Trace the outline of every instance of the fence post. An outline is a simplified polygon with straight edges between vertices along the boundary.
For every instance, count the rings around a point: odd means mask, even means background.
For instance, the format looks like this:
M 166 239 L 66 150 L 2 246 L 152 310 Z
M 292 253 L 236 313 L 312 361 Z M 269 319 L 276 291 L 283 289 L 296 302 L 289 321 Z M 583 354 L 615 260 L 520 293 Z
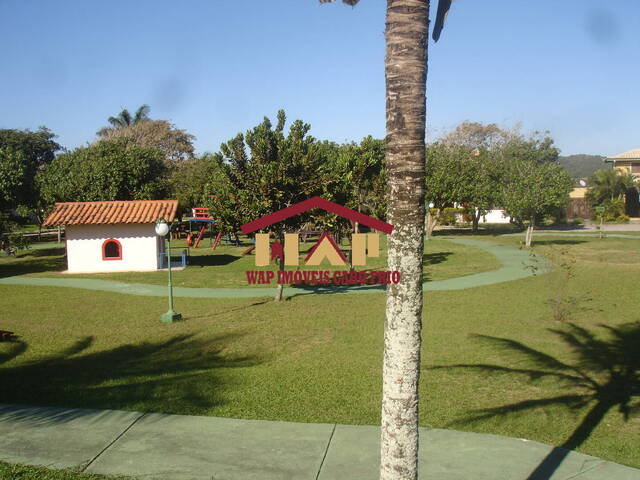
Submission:
M 57 237 L 57 243 L 61 243 L 61 228 L 62 227 L 58 226 Z

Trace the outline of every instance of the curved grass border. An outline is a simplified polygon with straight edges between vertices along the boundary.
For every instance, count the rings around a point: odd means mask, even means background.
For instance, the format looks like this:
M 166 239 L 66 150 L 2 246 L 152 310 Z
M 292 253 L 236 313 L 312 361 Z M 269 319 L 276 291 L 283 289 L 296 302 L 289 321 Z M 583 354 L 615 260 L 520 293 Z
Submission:
M 528 251 L 512 247 L 493 244 L 485 241 L 468 239 L 438 238 L 464 245 L 475 247 L 494 255 L 501 262 L 501 267 L 496 270 L 443 280 L 424 283 L 424 291 L 438 291 L 459 290 L 520 279 L 534 275 L 533 263 Z M 135 283 L 128 283 L 109 280 L 15 276 L 0 279 L 0 285 L 14 285 L 60 287 L 104 291 L 130 295 L 163 297 L 167 295 L 167 288 L 163 286 Z M 271 291 L 263 288 L 211 288 L 173 287 L 174 297 L 191 298 L 254 298 L 271 296 Z M 317 286 L 315 287 L 286 287 L 287 296 L 322 294 L 380 293 L 386 290 L 382 286 L 364 286 L 347 287 L 333 286 L 327 287 Z M 548 263 L 538 256 L 538 261 L 536 265 L 537 273 L 548 272 Z

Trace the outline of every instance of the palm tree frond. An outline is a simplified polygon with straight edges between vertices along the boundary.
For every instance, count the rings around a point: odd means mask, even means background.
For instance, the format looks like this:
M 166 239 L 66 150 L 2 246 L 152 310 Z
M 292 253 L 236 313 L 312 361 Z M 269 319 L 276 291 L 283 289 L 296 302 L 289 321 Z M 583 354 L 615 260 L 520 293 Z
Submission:
M 449 10 L 451 6 L 452 0 L 439 0 L 435 23 L 434 28 L 432 35 L 433 40 L 436 42 L 439 40 L 444 24 L 446 18 Z
M 590 395 L 562 395 L 556 397 L 523 401 L 498 407 L 476 410 L 460 419 L 451 422 L 446 425 L 449 427 L 490 419 L 496 417 L 504 417 L 511 414 L 515 414 L 523 411 L 550 406 L 560 405 L 575 410 L 583 407 L 591 401 Z
M 511 373 L 527 375 L 532 380 L 536 380 L 545 377 L 552 377 L 561 380 L 569 381 L 572 385 L 590 388 L 594 385 L 585 381 L 583 377 L 574 375 L 561 373 L 556 371 L 551 371 L 505 367 L 497 365 L 487 364 L 456 364 L 452 365 L 448 365 L 428 367 L 427 370 L 452 369 L 462 369 L 477 370 L 489 373 Z
M 534 349 L 516 341 L 508 339 L 483 335 L 474 335 L 475 337 L 501 345 L 508 350 L 517 352 L 533 361 L 535 365 L 559 371 L 575 371 L 575 367 L 562 362 L 555 358 L 549 355 Z
M 108 119 L 108 123 L 112 125 L 113 127 L 117 128 L 122 126 L 121 124 L 121 120 L 117 117 L 110 116 Z
M 146 104 L 141 105 L 136 111 L 134 115 L 133 123 L 136 123 L 140 121 L 148 119 L 148 118 L 150 111 L 150 106 Z
M 343 3 L 347 5 L 354 6 L 360 1 L 358 0 L 342 0 Z M 332 3 L 336 0 L 320 0 L 320 3 Z
M 128 111 L 127 109 L 123 109 L 119 114 L 118 117 L 122 123 L 120 123 L 124 126 L 128 126 L 132 123 L 132 119 L 131 115 Z

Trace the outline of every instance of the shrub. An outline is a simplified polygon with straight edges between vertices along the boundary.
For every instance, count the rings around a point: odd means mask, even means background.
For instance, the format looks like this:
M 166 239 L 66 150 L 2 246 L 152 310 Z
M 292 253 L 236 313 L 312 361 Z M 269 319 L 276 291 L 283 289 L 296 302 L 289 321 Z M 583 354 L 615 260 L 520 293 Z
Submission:
M 452 208 L 444 208 L 440 213 L 438 222 L 442 225 L 455 225 L 458 221 L 458 215 L 463 213 L 463 209 L 459 208 Z
M 629 221 L 629 217 L 625 213 L 625 203 L 623 199 L 617 198 L 619 199 L 608 199 L 602 202 L 601 206 L 604 207 L 604 212 L 602 215 L 602 220 L 605 222 L 611 222 L 616 223 L 620 222 L 624 223 Z M 601 219 L 599 215 L 596 215 L 595 219 L 599 221 Z

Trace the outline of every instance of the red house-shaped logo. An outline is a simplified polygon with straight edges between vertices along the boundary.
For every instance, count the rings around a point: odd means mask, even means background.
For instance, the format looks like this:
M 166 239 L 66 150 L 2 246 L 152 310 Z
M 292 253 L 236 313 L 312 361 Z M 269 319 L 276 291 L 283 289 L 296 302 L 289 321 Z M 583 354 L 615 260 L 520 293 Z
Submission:
M 246 235 L 315 208 L 320 208 L 362 225 L 366 225 L 372 229 L 388 234 L 393 231 L 393 225 L 319 197 L 313 197 L 309 199 L 242 225 L 240 230 Z M 331 235 L 327 233 L 323 233 L 319 240 L 309 252 L 305 259 L 307 265 L 319 265 L 322 260 L 327 259 L 333 265 L 345 265 L 346 259 Z M 377 257 L 379 248 L 378 237 L 376 233 L 352 234 L 352 265 L 366 265 L 366 257 Z M 278 243 L 273 252 L 274 257 L 284 255 L 285 265 L 298 265 L 298 234 L 285 234 L 285 243 L 284 247 Z M 269 254 L 269 234 L 256 234 L 256 265 L 268 265 L 273 256 Z

